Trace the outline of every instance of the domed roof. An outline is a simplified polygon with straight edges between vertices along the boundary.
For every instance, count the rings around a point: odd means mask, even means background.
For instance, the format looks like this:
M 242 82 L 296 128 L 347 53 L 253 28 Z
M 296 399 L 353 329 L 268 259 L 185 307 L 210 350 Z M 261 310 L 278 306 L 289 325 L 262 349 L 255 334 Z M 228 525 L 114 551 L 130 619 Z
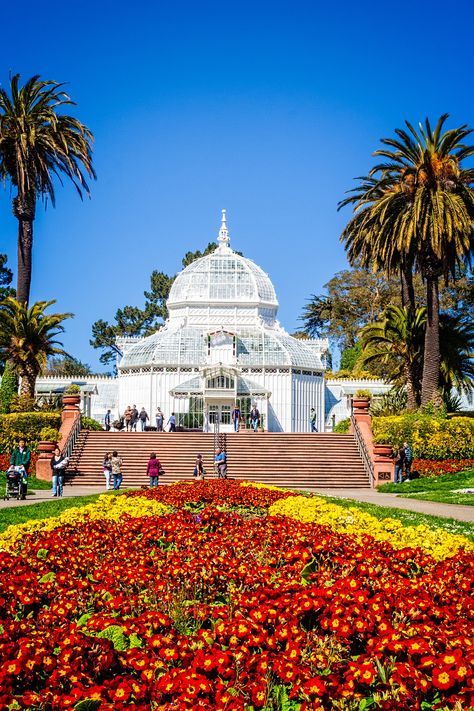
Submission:
M 225 210 L 223 210 L 222 223 L 219 233 L 217 249 L 212 253 L 194 261 L 178 274 L 171 288 L 167 304 L 171 317 L 173 309 L 188 305 L 243 305 L 260 307 L 271 311 L 274 317 L 278 308 L 278 303 L 273 285 L 268 275 L 252 261 L 234 252 L 229 245 L 230 241 L 226 224 Z

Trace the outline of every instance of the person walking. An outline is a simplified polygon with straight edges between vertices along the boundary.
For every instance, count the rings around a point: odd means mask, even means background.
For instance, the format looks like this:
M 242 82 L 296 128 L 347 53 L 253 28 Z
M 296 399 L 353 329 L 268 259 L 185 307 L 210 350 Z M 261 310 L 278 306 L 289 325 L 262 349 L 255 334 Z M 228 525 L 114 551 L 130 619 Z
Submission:
M 146 426 L 146 422 L 150 419 L 144 407 L 142 407 L 138 416 L 140 421 L 141 429 L 142 432 L 145 431 Z
M 195 465 L 193 475 L 197 480 L 203 480 L 205 475 L 205 472 L 203 464 L 203 458 L 202 454 L 198 453 L 196 457 Z
M 131 431 L 132 409 L 129 404 L 124 412 L 123 418 L 126 431 Z
M 136 405 L 133 405 L 133 407 L 131 413 L 131 431 L 135 431 L 136 433 L 138 420 L 139 418 L 139 414 Z
M 310 411 L 310 422 L 311 432 L 317 432 L 316 421 L 316 411 L 314 407 L 312 407 Z
M 62 497 L 63 493 L 64 471 L 68 463 L 68 457 L 62 455 L 59 446 L 56 446 L 54 450 L 53 455 L 50 461 L 50 464 L 52 472 L 52 497 Z
M 397 451 L 395 461 L 395 483 L 403 483 L 403 470 L 405 462 L 405 452 L 404 447 L 400 447 Z
M 107 452 L 104 456 L 103 463 L 103 473 L 105 478 L 106 486 L 106 490 L 110 490 L 112 471 L 111 456 L 111 452 Z
M 176 432 L 176 419 L 174 411 L 173 413 L 171 413 L 171 414 L 167 424 L 169 425 L 169 432 Z
M 114 490 L 119 490 L 123 479 L 122 468 L 123 460 L 118 454 L 117 450 L 112 451 L 111 464 L 111 468 L 113 476 L 113 486 Z
M 260 422 L 260 414 L 258 409 L 255 404 L 251 409 L 250 416 L 250 420 L 251 426 L 254 432 L 257 432 Z
M 163 428 L 164 416 L 160 408 L 161 407 L 157 407 L 155 415 L 156 424 L 157 432 L 163 432 Z
M 237 432 L 239 431 L 241 416 L 241 412 L 239 407 L 236 403 L 232 411 L 231 415 L 234 426 L 234 431 Z
M 28 447 L 24 438 L 20 438 L 17 446 L 13 449 L 10 460 L 10 465 L 15 466 L 22 466 L 24 469 L 25 475 L 22 479 L 21 488 L 21 499 L 26 499 L 27 489 L 27 483 L 29 466 L 31 461 L 31 452 L 29 447 Z
M 151 452 L 149 460 L 147 466 L 147 475 L 149 476 L 150 484 L 150 488 L 158 487 L 158 478 L 162 470 L 160 461 L 157 457 L 155 452 Z
M 413 461 L 413 451 L 411 446 L 406 442 L 404 443 L 404 447 L 405 469 L 406 481 L 411 481 L 411 469 Z
M 215 452 L 215 466 L 217 473 L 219 479 L 227 479 L 227 461 L 226 454 L 221 448 L 217 448 Z
M 108 409 L 104 419 L 104 423 L 105 431 L 110 431 L 111 427 L 111 411 L 112 410 Z

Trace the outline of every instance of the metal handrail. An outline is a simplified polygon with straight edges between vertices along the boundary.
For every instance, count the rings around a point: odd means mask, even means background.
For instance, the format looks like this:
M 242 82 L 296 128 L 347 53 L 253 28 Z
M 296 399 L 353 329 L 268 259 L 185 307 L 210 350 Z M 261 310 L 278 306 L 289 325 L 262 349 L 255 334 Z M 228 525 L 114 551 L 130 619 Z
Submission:
M 359 426 L 353 414 L 351 417 L 351 421 L 355 437 L 357 447 L 363 463 L 364 469 L 369 479 L 371 486 L 374 486 L 375 479 L 374 464 Z
M 81 417 L 79 416 L 76 420 L 63 448 L 63 455 L 68 457 L 70 459 L 75 446 L 80 434 L 81 428 Z

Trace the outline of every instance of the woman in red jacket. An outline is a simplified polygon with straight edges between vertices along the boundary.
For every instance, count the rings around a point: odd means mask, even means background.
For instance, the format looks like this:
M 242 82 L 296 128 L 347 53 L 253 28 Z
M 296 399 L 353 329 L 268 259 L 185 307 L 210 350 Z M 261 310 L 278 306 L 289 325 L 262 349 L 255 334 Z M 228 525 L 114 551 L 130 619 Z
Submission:
M 158 486 L 158 477 L 161 471 L 161 466 L 160 462 L 157 458 L 156 453 L 152 452 L 149 459 L 147 467 L 147 474 L 150 479 L 150 488 Z

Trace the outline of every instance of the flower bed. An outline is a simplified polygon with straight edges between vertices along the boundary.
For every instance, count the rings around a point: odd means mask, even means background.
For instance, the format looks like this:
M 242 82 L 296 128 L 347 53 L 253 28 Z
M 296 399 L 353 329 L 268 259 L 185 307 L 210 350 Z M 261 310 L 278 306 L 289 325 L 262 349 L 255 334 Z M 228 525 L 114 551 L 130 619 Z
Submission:
M 415 459 L 412 466 L 412 470 L 419 472 L 421 477 L 433 477 L 445 474 L 456 473 L 467 469 L 474 468 L 474 459 L 447 459 L 442 461 L 425 459 Z
M 0 555 L 0 708 L 72 709 L 81 708 L 181 711 L 193 709 L 285 709 L 289 711 L 342 708 L 415 709 L 469 707 L 474 703 L 474 660 L 473 629 L 474 555 L 464 549 L 439 562 L 418 548 L 396 549 L 364 532 L 338 533 L 320 508 L 325 526 L 281 515 L 265 515 L 269 508 L 293 504 L 294 510 L 305 510 L 293 493 L 218 481 L 176 485 L 115 497 L 104 497 L 84 511 L 71 509 L 57 519 L 11 528 L 0 538 L 0 547 L 11 547 Z

